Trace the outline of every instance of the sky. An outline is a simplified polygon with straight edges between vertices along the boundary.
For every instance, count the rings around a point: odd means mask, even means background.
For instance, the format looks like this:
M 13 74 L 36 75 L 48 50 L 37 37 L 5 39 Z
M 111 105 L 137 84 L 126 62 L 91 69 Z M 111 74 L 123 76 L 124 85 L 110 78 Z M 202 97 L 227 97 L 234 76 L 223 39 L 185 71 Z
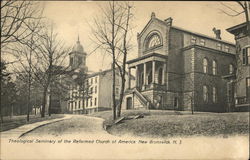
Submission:
M 136 34 L 141 31 L 150 19 L 151 13 L 155 12 L 157 18 L 163 20 L 169 17 L 173 17 L 173 25 L 192 31 L 215 37 L 212 28 L 215 27 L 221 30 L 221 35 L 222 39 L 234 43 L 234 36 L 228 33 L 225 29 L 244 22 L 244 14 L 236 17 L 231 17 L 221 12 L 220 9 L 227 11 L 229 10 L 219 2 L 209 2 L 203 1 L 197 2 L 163 1 L 137 1 L 133 2 L 134 7 L 133 11 L 134 15 L 134 18 L 132 22 L 133 28 L 132 42 L 134 47 L 129 54 L 128 59 L 132 59 L 137 57 L 137 45 Z M 79 34 L 81 44 L 83 45 L 85 52 L 90 53 L 94 50 L 95 46 L 92 40 L 91 25 L 95 16 L 101 16 L 100 7 L 105 8 L 108 2 L 100 1 L 96 2 L 92 1 L 47 1 L 45 2 L 44 16 L 53 22 L 55 30 L 61 39 L 63 39 L 68 46 L 73 46 L 76 42 Z M 97 71 L 109 68 L 111 62 L 110 57 L 101 53 L 101 51 L 97 51 L 91 54 L 87 57 L 87 65 L 90 71 Z M 238 10 L 240 9 L 235 2 L 223 2 L 233 7 Z

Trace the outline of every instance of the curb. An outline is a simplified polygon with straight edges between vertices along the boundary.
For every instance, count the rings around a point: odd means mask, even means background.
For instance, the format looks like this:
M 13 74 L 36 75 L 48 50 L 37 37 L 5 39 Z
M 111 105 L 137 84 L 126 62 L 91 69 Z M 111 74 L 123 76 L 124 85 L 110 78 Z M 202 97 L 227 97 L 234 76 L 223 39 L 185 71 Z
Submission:
M 72 116 L 67 117 L 66 115 L 65 117 L 63 117 L 57 120 L 54 119 L 54 122 L 52 119 L 52 122 L 50 122 L 43 124 L 37 126 L 24 132 L 19 136 L 17 137 L 20 138 L 31 132 L 36 129 L 43 126 L 57 122 L 65 120 L 72 118 Z
M 23 133 L 18 138 L 20 138 L 33 131 L 36 129 L 46 125 L 45 125 L 52 124 L 52 123 L 59 122 L 59 121 L 62 121 L 67 119 L 60 119 L 60 120 L 57 120 L 52 122 L 49 122 L 38 126 L 31 129 Z M 68 118 L 67 118 L 68 119 Z

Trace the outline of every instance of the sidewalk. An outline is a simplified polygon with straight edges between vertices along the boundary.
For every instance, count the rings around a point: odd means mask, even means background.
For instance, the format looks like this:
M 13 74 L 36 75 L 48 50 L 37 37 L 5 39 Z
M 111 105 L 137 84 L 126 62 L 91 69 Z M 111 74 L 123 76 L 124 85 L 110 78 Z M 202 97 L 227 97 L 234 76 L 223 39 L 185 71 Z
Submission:
M 64 120 L 69 119 L 73 116 L 71 115 L 66 115 L 62 118 L 60 118 L 48 120 L 43 121 L 34 123 L 21 126 L 17 128 L 2 132 L 0 132 L 0 137 L 3 138 L 19 138 L 26 134 L 26 133 L 30 132 L 35 129 L 41 126 L 56 122 Z

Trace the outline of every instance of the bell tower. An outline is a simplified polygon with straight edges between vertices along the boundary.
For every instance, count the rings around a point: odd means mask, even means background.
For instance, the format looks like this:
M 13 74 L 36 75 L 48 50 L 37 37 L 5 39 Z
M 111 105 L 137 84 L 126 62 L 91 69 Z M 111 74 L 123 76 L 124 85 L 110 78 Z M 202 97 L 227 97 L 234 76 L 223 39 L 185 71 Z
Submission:
M 87 54 L 84 50 L 83 47 L 80 42 L 79 36 L 78 34 L 78 38 L 76 43 L 73 47 L 71 52 L 69 54 L 70 61 L 69 64 L 72 70 L 73 69 L 78 69 L 83 70 L 87 72 L 88 68 L 86 65 L 86 58 Z

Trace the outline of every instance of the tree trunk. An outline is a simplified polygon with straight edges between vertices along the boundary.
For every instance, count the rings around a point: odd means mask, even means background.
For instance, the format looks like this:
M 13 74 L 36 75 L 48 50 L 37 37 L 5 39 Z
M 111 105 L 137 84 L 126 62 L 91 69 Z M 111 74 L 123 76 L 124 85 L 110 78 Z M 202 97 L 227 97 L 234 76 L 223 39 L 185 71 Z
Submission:
M 114 0 L 112 3 L 112 24 L 111 22 L 112 28 L 112 40 L 111 44 L 112 56 L 113 60 L 112 65 L 112 76 L 113 80 L 112 91 L 113 109 L 113 120 L 117 119 L 116 118 L 116 103 L 115 90 L 116 85 L 115 80 L 116 80 L 115 75 L 116 75 L 115 64 L 116 59 L 115 54 L 115 9 Z
M 29 76 L 28 89 L 28 99 L 27 112 L 27 121 L 29 121 L 30 116 L 29 118 L 30 110 L 29 112 L 30 108 L 30 94 L 31 88 L 30 90 L 31 86 L 31 80 L 30 82 L 31 79 L 30 74 L 29 72 Z
M 191 106 L 192 116 L 194 113 L 194 108 L 193 103 L 193 99 L 191 97 Z
M 121 109 L 124 95 L 125 83 L 125 73 L 124 76 L 122 78 L 122 84 L 120 94 L 118 108 L 117 117 L 120 117 L 121 115 Z
M 115 64 L 113 61 L 112 67 L 112 71 L 113 69 L 112 74 L 113 74 L 112 77 L 112 82 L 113 80 L 112 87 L 112 94 L 113 108 L 112 106 L 113 110 L 113 120 L 117 119 L 116 118 L 116 104 L 115 89 L 115 85 L 116 87 L 115 82 Z
M 50 117 L 51 115 L 51 103 L 52 99 L 51 101 L 52 96 L 51 95 L 51 91 L 49 94 L 49 101 L 48 112 Z
M 41 113 L 41 117 L 45 117 L 45 110 L 47 98 L 47 87 L 48 89 L 47 85 L 44 87 L 43 96 L 42 108 Z

